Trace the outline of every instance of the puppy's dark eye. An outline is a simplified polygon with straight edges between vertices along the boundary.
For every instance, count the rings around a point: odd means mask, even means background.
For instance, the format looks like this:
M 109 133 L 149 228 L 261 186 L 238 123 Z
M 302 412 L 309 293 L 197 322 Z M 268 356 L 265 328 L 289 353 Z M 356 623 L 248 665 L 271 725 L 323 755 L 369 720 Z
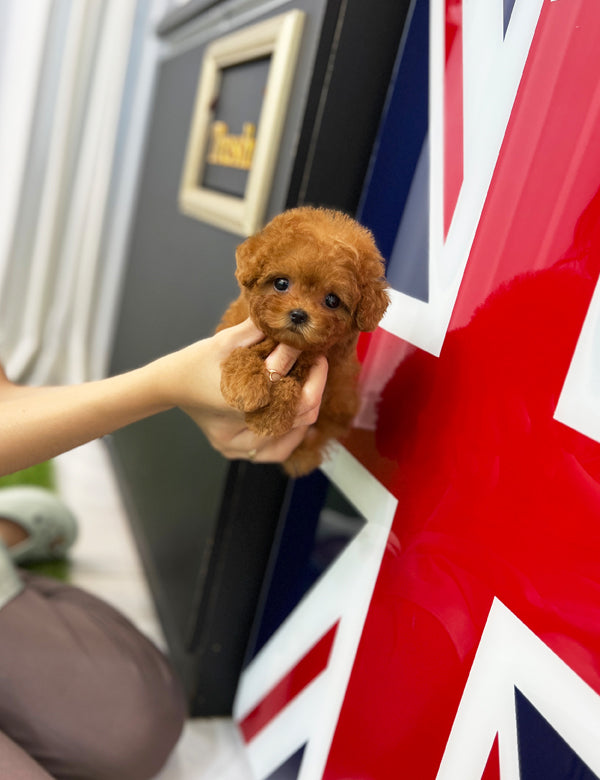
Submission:
M 279 278 L 275 279 L 273 283 L 274 289 L 280 292 L 285 292 L 289 287 L 289 280 L 283 276 Z
M 330 292 L 325 298 L 325 304 L 328 308 L 333 309 L 338 308 L 341 302 L 338 296 Z

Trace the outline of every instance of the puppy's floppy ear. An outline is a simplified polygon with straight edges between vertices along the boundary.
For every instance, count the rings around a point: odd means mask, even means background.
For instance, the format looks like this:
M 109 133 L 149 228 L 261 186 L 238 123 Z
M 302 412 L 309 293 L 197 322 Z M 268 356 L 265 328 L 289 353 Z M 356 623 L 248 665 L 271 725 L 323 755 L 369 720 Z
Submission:
M 375 330 L 386 310 L 390 300 L 388 292 L 389 286 L 384 278 L 385 270 L 385 262 L 378 249 L 371 233 L 363 228 L 363 237 L 366 236 L 368 240 L 359 247 L 359 281 L 361 294 L 355 314 L 355 319 L 358 330 L 367 332 Z
M 375 330 L 386 310 L 389 304 L 388 286 L 386 282 L 383 278 L 378 278 L 364 283 L 362 287 L 362 293 L 355 314 L 355 319 L 358 330 L 367 332 Z
M 237 264 L 236 277 L 240 286 L 249 288 L 253 286 L 260 276 L 263 263 L 260 256 L 261 254 L 260 250 L 263 240 L 260 234 L 256 234 L 246 239 L 243 243 L 238 246 L 236 250 L 236 262 Z

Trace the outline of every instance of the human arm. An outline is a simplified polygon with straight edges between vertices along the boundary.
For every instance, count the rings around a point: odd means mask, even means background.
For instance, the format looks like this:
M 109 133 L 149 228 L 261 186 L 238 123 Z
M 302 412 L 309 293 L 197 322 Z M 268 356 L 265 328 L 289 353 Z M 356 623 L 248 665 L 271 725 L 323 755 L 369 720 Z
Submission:
M 283 461 L 305 435 L 307 427 L 315 420 L 326 377 L 326 367 L 321 360 L 309 383 L 293 430 L 279 439 L 262 439 L 246 430 L 242 413 L 228 407 L 220 393 L 220 363 L 234 347 L 249 346 L 263 337 L 251 322 L 247 321 L 125 374 L 78 385 L 54 387 L 23 387 L 10 382 L 0 369 L 0 474 L 10 473 L 42 461 L 151 415 L 179 406 L 195 421 L 215 448 L 230 458 L 247 457 L 256 449 L 256 461 Z M 285 373 L 282 367 L 291 357 L 282 351 L 269 357 L 271 367 Z

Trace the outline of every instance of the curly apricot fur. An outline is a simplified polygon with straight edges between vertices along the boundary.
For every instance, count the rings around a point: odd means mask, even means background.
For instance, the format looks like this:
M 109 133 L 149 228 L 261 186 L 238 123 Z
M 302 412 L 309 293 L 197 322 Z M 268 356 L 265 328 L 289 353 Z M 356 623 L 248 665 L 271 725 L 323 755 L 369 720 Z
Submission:
M 348 433 L 359 406 L 357 383 L 359 365 L 356 355 L 358 332 L 375 330 L 389 303 L 383 261 L 370 232 L 341 211 L 301 206 L 278 215 L 260 232 L 250 237 L 236 249 L 237 279 L 242 292 L 225 313 L 218 329 L 238 324 L 249 316 L 265 334 L 265 340 L 254 346 L 237 350 L 223 363 L 222 392 L 229 403 L 245 411 L 248 426 L 261 435 L 280 435 L 291 428 L 303 384 L 317 355 L 326 354 L 329 366 L 328 377 L 318 419 L 304 440 L 283 465 L 291 476 L 301 476 L 318 467 L 330 441 Z M 279 342 L 301 349 L 302 353 L 287 377 L 278 382 L 270 382 L 263 360 Z

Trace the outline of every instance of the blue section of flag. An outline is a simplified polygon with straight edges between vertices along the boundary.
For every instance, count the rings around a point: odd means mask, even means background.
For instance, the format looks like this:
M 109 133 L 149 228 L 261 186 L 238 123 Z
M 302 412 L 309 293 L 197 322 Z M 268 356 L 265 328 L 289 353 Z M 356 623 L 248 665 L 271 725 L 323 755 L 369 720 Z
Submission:
M 504 13 L 503 17 L 504 27 L 504 35 L 505 37 L 515 4 L 515 0 L 504 0 L 503 5 L 503 9 Z
M 380 250 L 387 262 L 387 279 L 395 289 L 422 300 L 428 301 L 428 279 L 429 149 L 428 138 L 429 108 L 429 0 L 414 0 L 403 43 L 400 50 L 395 72 L 358 216 L 360 221 L 372 230 Z
M 293 755 L 272 773 L 266 780 L 296 780 L 299 774 L 300 769 L 304 752 L 306 746 L 305 745 Z
M 308 476 L 295 480 L 273 550 L 273 555 L 266 577 L 266 590 L 257 613 L 246 659 L 247 664 L 256 655 L 313 586 L 363 527 L 365 520 L 321 471 L 317 470 Z
M 515 688 L 520 776 L 520 780 L 597 780 L 599 779 L 523 694 Z

